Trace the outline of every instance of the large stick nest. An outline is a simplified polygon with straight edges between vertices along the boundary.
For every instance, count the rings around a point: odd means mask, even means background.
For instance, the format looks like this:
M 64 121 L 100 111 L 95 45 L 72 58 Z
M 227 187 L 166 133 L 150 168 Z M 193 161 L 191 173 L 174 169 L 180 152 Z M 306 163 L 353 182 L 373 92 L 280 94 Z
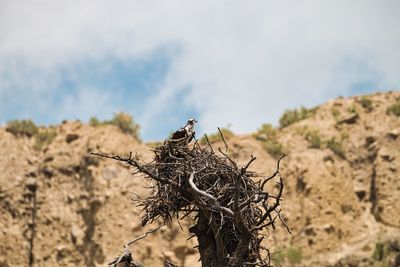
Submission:
M 252 156 L 246 165 L 240 166 L 228 154 L 229 149 L 221 133 L 225 146 L 224 152 L 221 148 L 216 152 L 210 144 L 202 146 L 195 142 L 190 147 L 170 142 L 166 142 L 162 145 L 154 149 L 154 160 L 149 163 L 142 163 L 137 156 L 130 154 L 128 158 L 95 153 L 100 156 L 122 161 L 135 167 L 138 173 L 142 173 L 154 181 L 151 195 L 144 199 L 138 199 L 138 205 L 143 206 L 142 226 L 161 218 L 164 222 L 168 222 L 175 218 L 179 220 L 187 216 L 199 219 L 202 215 L 208 222 L 209 228 L 215 238 L 216 248 L 216 257 L 225 262 L 230 266 L 270 266 L 269 251 L 261 246 L 263 236 L 259 232 L 265 228 L 274 227 L 277 218 L 283 222 L 290 233 L 289 229 L 280 215 L 280 202 L 283 190 L 283 183 L 279 171 L 279 164 L 284 155 L 278 160 L 275 173 L 271 176 L 265 178 L 247 169 L 256 158 Z M 276 181 L 275 194 L 265 191 L 266 183 Z M 198 236 L 202 234 L 192 230 Z M 261 253 L 264 248 L 267 253 Z

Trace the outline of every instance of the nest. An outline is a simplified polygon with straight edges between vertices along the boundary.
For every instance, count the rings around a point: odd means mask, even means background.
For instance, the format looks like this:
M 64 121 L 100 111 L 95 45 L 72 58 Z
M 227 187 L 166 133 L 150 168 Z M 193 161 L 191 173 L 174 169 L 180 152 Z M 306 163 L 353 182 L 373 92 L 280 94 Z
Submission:
M 190 230 L 199 239 L 199 249 L 203 266 L 270 266 L 269 250 L 261 245 L 264 235 L 259 234 L 261 230 L 271 227 L 275 228 L 275 223 L 277 219 L 281 220 L 290 232 L 280 215 L 280 202 L 283 190 L 283 183 L 279 171 L 279 164 L 284 155 L 278 160 L 275 173 L 271 176 L 265 178 L 247 169 L 256 158 L 252 156 L 246 165 L 240 166 L 228 154 L 229 149 L 221 133 L 225 146 L 225 150 L 219 149 L 215 151 L 211 145 L 202 146 L 195 142 L 189 147 L 184 145 L 168 142 L 154 149 L 154 160 L 149 163 L 141 163 L 138 157 L 131 154 L 126 158 L 96 153 L 94 154 L 124 162 L 136 168 L 138 173 L 142 173 L 154 181 L 151 194 L 147 198 L 138 200 L 138 205 L 143 207 L 142 226 L 160 219 L 166 223 L 175 219 L 179 220 L 189 216 L 195 219 L 196 223 Z M 278 180 L 275 194 L 266 192 L 264 188 L 268 182 Z

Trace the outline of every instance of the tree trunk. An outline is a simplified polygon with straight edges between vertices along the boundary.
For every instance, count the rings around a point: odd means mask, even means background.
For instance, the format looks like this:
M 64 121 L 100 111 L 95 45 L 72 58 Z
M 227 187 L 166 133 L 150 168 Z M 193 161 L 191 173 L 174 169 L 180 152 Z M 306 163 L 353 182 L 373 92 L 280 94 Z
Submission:
M 192 233 L 196 235 L 198 240 L 200 257 L 201 257 L 202 267 L 224 267 L 228 266 L 228 262 L 227 258 L 219 258 L 217 254 L 217 247 L 215 238 L 213 232 L 205 215 L 200 211 L 198 215 L 199 217 L 196 225 L 193 226 L 188 230 Z

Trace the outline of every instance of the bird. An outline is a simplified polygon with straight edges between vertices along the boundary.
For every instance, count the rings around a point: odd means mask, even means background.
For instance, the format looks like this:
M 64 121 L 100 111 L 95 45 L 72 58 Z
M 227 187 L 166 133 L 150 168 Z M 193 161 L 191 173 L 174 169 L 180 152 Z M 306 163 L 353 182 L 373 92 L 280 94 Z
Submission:
M 186 125 L 175 132 L 174 132 L 169 140 L 169 142 L 177 143 L 178 144 L 182 144 L 186 145 L 192 141 L 195 135 L 194 126 L 198 121 L 195 119 L 189 119 Z

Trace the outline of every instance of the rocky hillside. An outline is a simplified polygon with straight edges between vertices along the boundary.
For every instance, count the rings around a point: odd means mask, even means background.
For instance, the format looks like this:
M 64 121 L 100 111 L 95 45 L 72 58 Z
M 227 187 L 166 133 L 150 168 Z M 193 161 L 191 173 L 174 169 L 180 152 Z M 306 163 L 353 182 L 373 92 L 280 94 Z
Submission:
M 397 266 L 400 262 L 400 120 L 399 108 L 400 93 L 391 92 L 347 99 L 337 99 L 311 110 L 304 109 L 285 113 L 281 121 L 282 127 L 276 129 L 264 124 L 257 133 L 241 136 L 227 135 L 230 152 L 240 162 L 246 162 L 251 155 L 258 157 L 252 169 L 267 175 L 273 173 L 275 166 L 275 157 L 283 152 L 289 155 L 282 163 L 281 170 L 286 184 L 282 212 L 292 231 L 291 236 L 282 226 L 270 232 L 264 243 L 273 252 L 274 266 Z M 52 128 L 51 141 L 38 142 L 38 138 L 12 133 L 4 127 L 0 130 L 0 266 L 102 266 L 121 252 L 123 244 L 155 227 L 150 225 L 142 228 L 140 224 L 140 207 L 135 206 L 132 200 L 150 193 L 146 187 L 149 182 L 144 177 L 131 175 L 132 170 L 120 164 L 88 155 L 93 151 L 126 154 L 132 151 L 141 155 L 144 162 L 152 159 L 151 144 L 143 144 L 113 125 L 88 125 L 71 121 Z M 148 266 L 162 266 L 163 260 L 168 259 L 181 266 L 199 266 L 195 239 L 188 239 L 187 227 L 191 224 L 190 218 L 178 223 L 171 224 L 136 244 L 133 249 L 135 258 Z M 221 142 L 216 139 L 215 146 L 222 146 Z

